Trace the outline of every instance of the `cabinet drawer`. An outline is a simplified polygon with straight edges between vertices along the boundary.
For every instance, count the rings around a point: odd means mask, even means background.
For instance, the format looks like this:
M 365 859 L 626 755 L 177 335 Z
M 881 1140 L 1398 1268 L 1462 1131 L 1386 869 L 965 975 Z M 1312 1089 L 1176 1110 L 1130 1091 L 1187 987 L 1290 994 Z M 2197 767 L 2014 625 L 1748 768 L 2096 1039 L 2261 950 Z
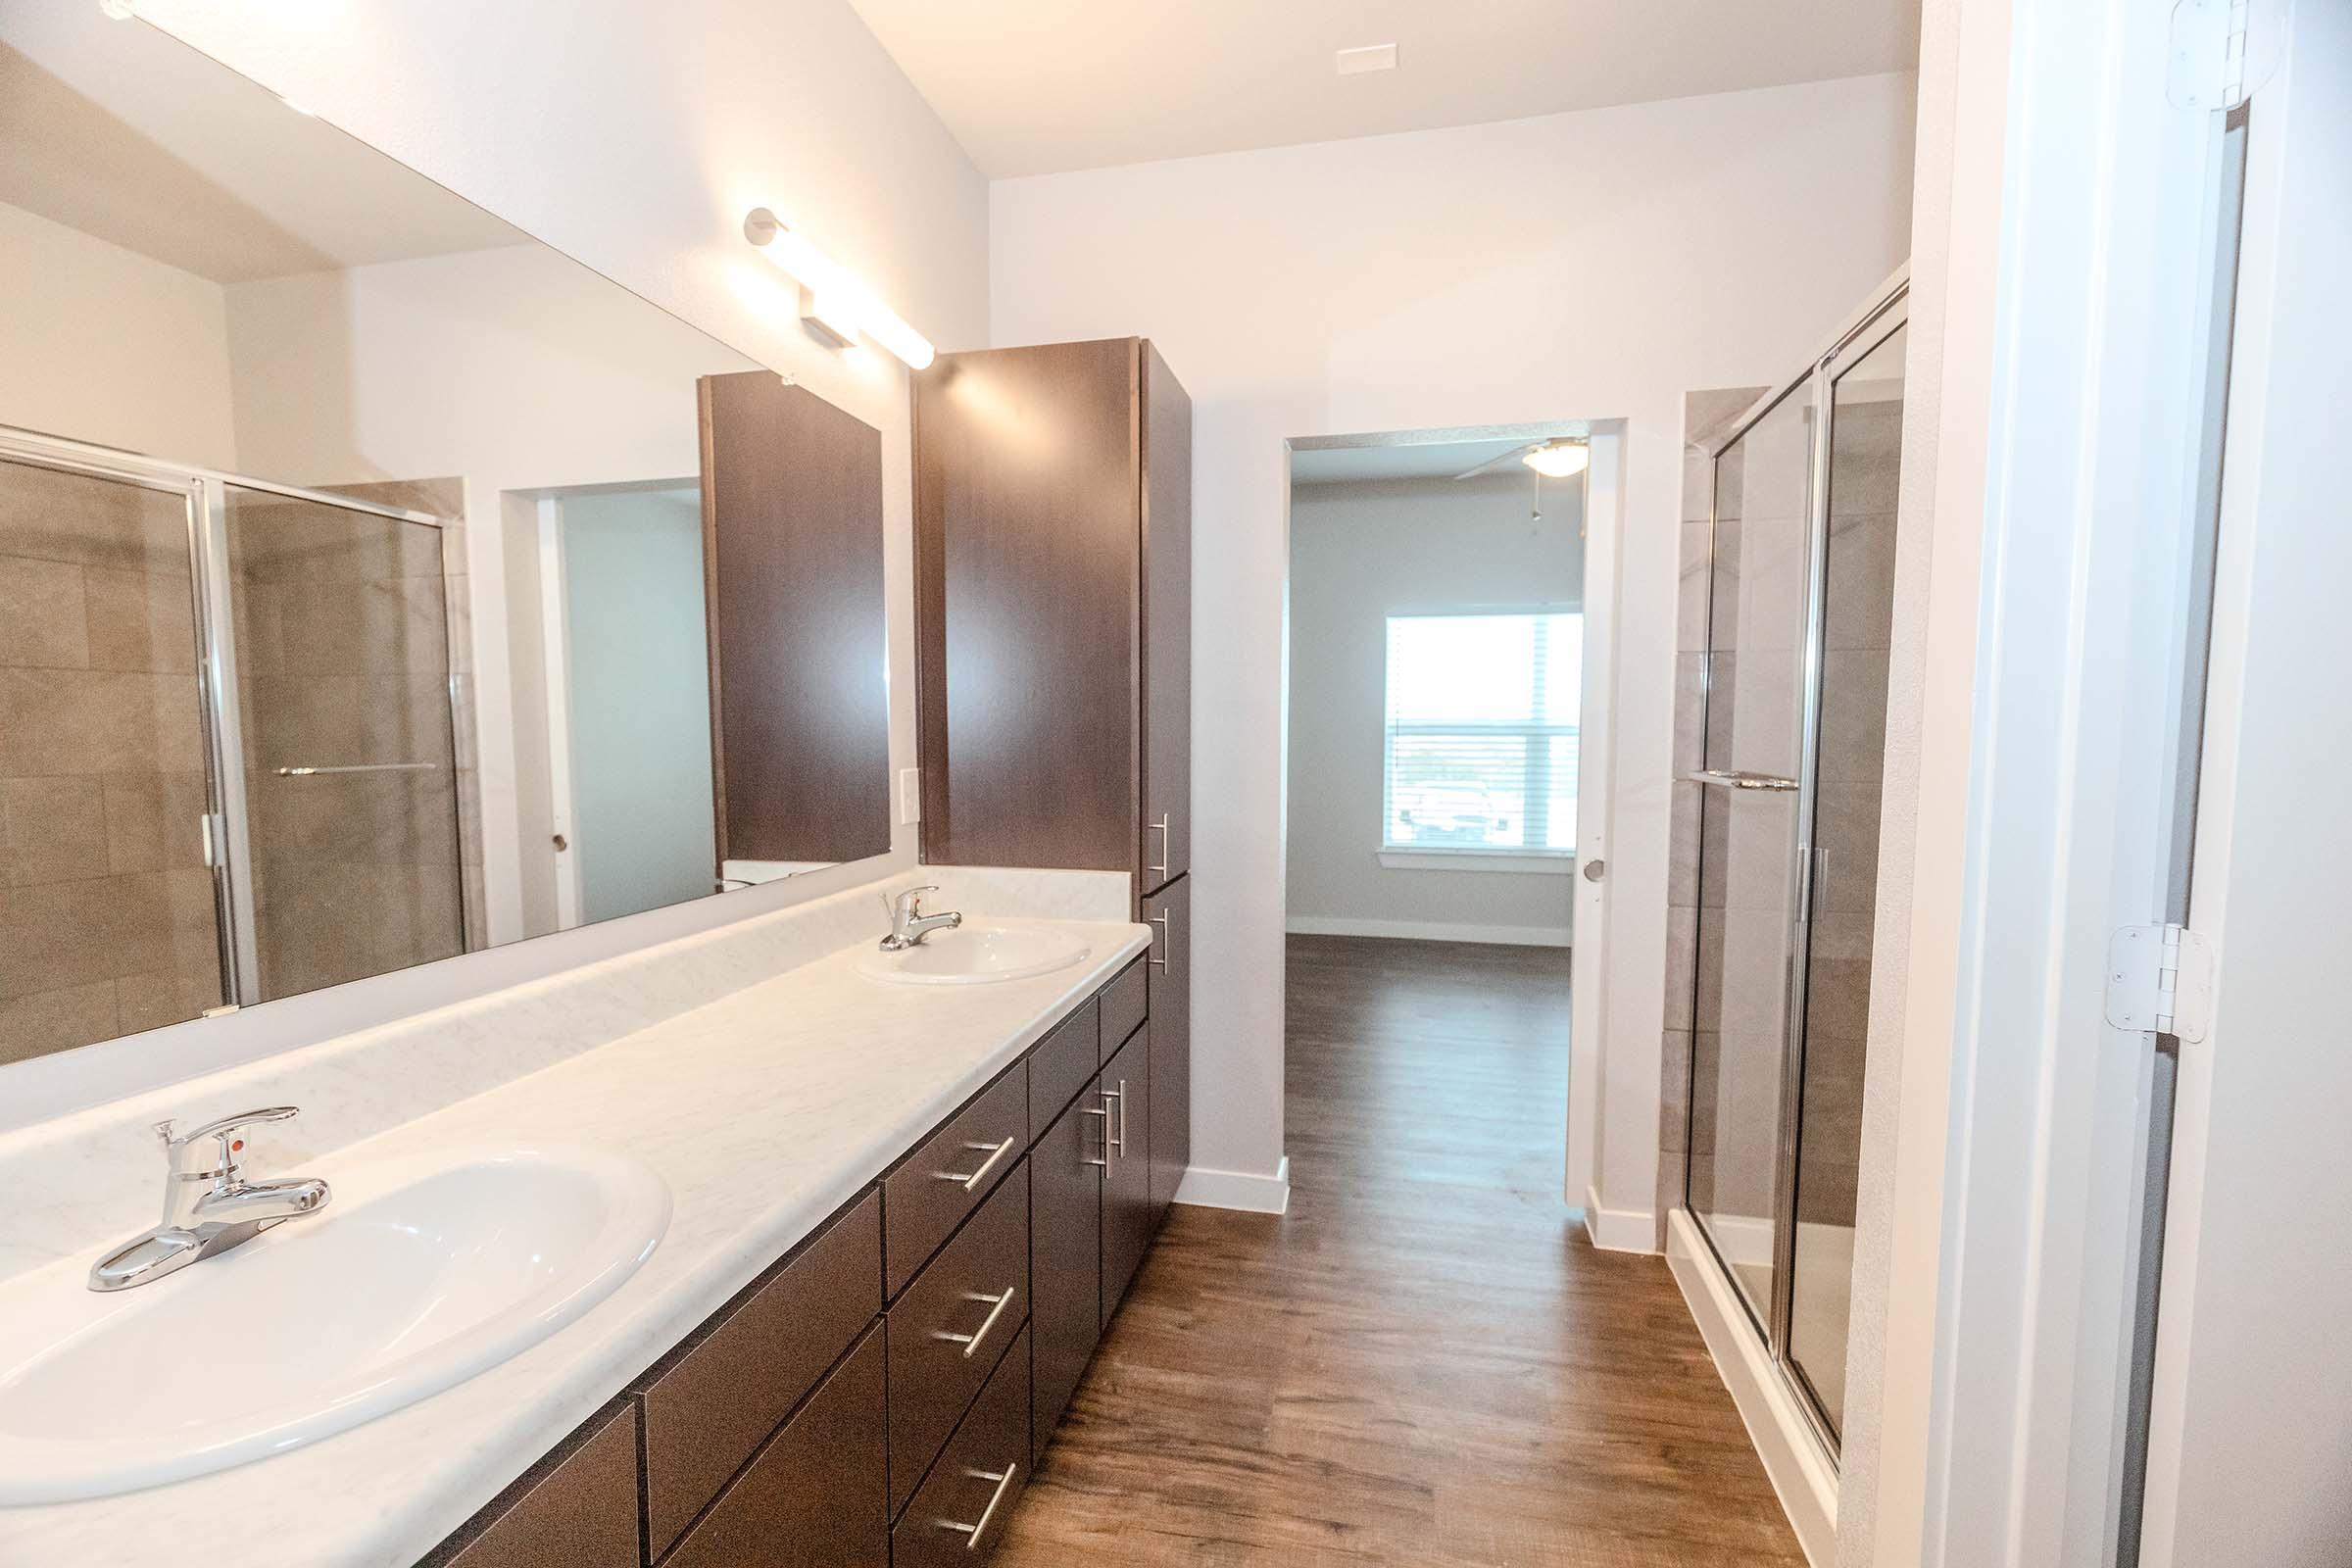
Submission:
M 713 1322 L 705 1336 L 641 1388 L 646 1438 L 647 1515 L 652 1555 L 663 1552 L 880 1309 L 881 1204 L 871 1192 L 768 1279 Z
M 517 1485 L 492 1508 L 496 1515 L 463 1547 L 444 1546 L 425 1560 L 444 1568 L 636 1568 L 641 1554 L 637 1514 L 637 1411 L 625 1404 L 567 1454 Z
M 1140 956 L 1104 987 L 1101 995 L 1102 1016 L 1099 1065 L 1112 1056 L 1145 1019 L 1148 1009 L 1148 963 Z
M 903 1505 L 977 1394 L 1003 1348 L 1026 1323 L 1029 1304 L 1028 1253 L 1029 1169 L 1025 1158 L 948 1247 L 930 1263 L 889 1311 L 890 1431 L 890 1485 L 893 1512 Z
M 858 1347 L 681 1542 L 663 1568 L 889 1568 L 889 1541 L 883 1483 L 885 1462 L 885 1339 L 877 1326 Z
M 1049 1034 L 1033 1050 L 1028 1058 L 1029 1135 L 1033 1142 L 1093 1078 L 1100 1063 L 1099 1034 L 1101 1011 L 1100 999 L 1092 998 Z
M 887 1294 L 895 1298 L 934 1251 L 1012 1169 L 1028 1142 L 1026 1062 L 1017 1062 L 883 1180 Z
M 1003 1358 L 892 1534 L 894 1568 L 940 1568 L 982 1561 L 996 1545 L 1027 1479 L 1030 1382 L 1029 1336 L 1025 1329 Z

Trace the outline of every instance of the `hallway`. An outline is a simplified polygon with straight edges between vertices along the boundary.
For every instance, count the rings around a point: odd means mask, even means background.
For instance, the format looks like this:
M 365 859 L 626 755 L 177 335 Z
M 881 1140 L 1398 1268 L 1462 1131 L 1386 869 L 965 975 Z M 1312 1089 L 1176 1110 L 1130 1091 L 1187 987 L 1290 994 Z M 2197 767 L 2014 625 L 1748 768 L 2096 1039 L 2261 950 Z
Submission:
M 1566 955 L 1557 950 L 1297 936 L 1290 938 L 1286 1125 L 1294 1187 L 1285 1218 L 1177 1207 L 1108 1338 L 996 1560 L 1028 1568 L 1178 1564 L 1428 1564 L 1428 1568 L 1800 1564 L 1802 1556 L 1662 1259 L 1594 1251 L 1560 1201 L 1568 1009 Z

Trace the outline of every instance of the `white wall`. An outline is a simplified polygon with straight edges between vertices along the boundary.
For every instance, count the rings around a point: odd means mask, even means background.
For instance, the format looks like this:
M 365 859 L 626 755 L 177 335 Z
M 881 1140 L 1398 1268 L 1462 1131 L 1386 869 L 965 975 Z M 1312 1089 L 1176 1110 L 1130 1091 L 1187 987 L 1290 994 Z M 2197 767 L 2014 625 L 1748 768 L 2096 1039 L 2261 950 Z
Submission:
M 1511 471 L 1468 481 L 1448 478 L 1296 486 L 1291 499 L 1288 922 L 1291 929 L 1565 946 L 1569 938 L 1572 889 L 1565 873 L 1387 867 L 1378 859 L 1383 810 L 1387 618 L 1390 614 L 1581 608 L 1584 572 L 1582 480 L 1542 480 L 1514 465 Z
M 227 466 L 234 454 L 224 299 L 219 284 L 6 204 L 0 206 L 0 422 L 206 466 Z
M 913 765 L 910 464 L 906 377 L 883 355 L 845 356 L 816 345 L 800 327 L 790 292 L 740 236 L 743 212 L 762 202 L 783 213 L 945 349 L 985 342 L 988 185 L 844 0 L 710 0 L 679 8 L 621 1 L 337 0 L 333 5 L 255 6 L 235 0 L 141 0 L 138 14 L 769 366 L 878 428 L 883 439 L 886 587 L 890 612 L 893 767 Z M 287 1001 L 94 1049 L 28 1088 L 43 1109 L 243 1060 L 834 891 L 914 859 L 912 825 L 897 824 L 889 857 Z
M 1140 332 L 1155 338 L 1196 401 L 1195 737 L 1198 796 L 1195 1162 L 1270 1175 L 1282 1157 L 1283 686 L 1287 485 L 1284 439 L 1332 433 L 1621 416 L 1629 420 L 1611 837 L 1610 971 L 1597 1188 L 1607 1207 L 1654 1211 L 1682 393 L 1690 388 L 1780 381 L 1905 255 L 1913 81 L 1902 75 L 1867 77 L 1435 131 L 998 182 L 991 203 L 991 338 L 1000 345 Z

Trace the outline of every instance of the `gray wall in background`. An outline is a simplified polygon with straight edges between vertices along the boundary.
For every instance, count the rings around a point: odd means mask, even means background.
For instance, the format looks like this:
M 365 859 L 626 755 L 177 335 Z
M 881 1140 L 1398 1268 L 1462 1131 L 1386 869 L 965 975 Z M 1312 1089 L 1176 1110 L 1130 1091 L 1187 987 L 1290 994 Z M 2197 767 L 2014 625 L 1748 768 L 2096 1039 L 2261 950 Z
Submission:
M 1405 480 L 1298 486 L 1291 497 L 1287 912 L 1294 927 L 1343 921 L 1413 936 L 1415 927 L 1483 928 L 1491 937 L 1566 944 L 1571 922 L 1571 877 L 1560 874 L 1385 869 L 1377 860 L 1383 811 L 1386 628 L 1389 613 L 1581 606 L 1583 479 L 1542 482 L 1540 494 L 1534 474 L 1521 469 L 1476 480 Z
M 690 490 L 566 496 L 563 508 L 574 830 L 580 860 L 583 917 L 591 922 L 710 895 L 715 875 L 702 524 L 699 492 Z

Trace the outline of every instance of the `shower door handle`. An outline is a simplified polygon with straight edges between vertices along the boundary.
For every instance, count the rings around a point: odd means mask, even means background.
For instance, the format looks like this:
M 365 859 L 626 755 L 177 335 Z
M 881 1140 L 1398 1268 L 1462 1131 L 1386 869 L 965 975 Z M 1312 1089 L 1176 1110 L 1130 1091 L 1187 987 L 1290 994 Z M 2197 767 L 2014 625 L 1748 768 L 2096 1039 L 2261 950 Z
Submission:
M 1605 859 L 1596 858 L 1584 862 L 1580 869 L 1582 877 L 1589 882 L 1599 883 L 1605 875 Z
M 1683 774 L 1684 780 L 1709 786 L 1748 791 L 1792 792 L 1801 788 L 1799 781 L 1793 778 L 1736 769 L 1700 769 Z

